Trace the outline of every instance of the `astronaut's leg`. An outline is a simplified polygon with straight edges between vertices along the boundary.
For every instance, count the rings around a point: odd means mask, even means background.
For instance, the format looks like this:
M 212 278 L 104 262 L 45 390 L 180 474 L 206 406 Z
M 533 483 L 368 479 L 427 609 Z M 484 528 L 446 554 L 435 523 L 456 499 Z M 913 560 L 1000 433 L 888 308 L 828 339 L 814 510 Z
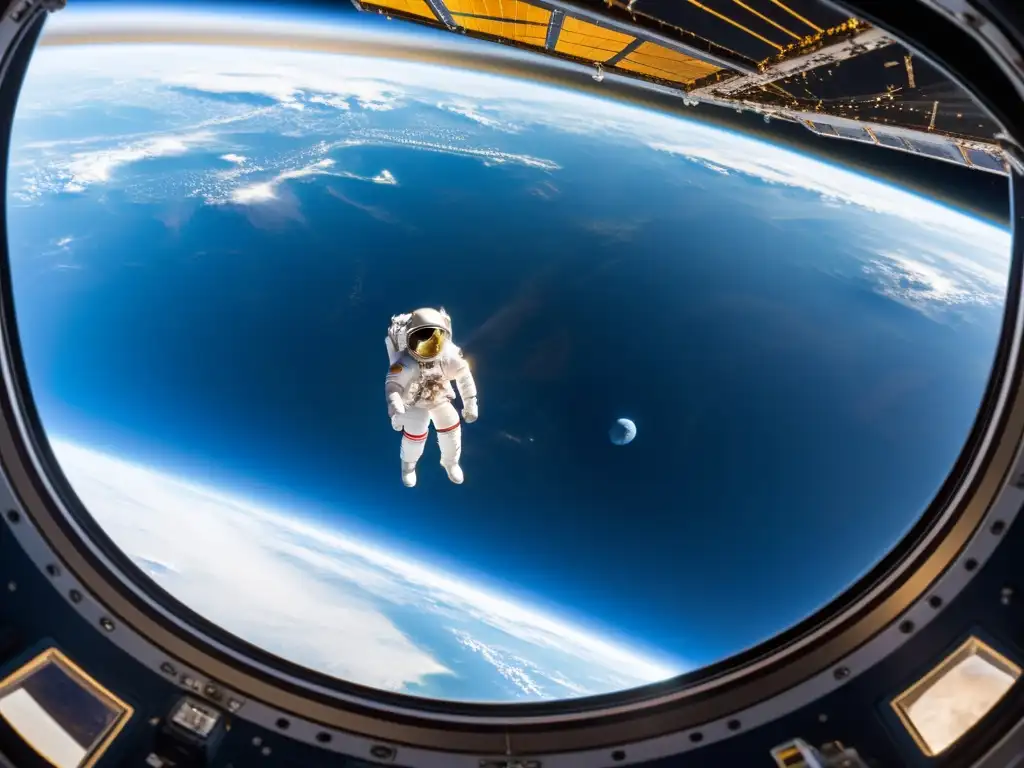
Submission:
M 402 481 L 408 487 L 413 487 L 416 483 L 416 476 L 415 472 L 416 464 L 423 453 L 428 432 L 430 417 L 429 411 L 422 408 L 410 407 L 402 417 L 403 433 L 400 450 Z
M 452 483 L 461 484 L 464 479 L 463 472 L 459 464 L 461 453 L 461 427 L 458 413 L 451 403 L 445 403 L 431 410 L 430 416 L 435 428 L 441 455 L 441 464 L 445 469 Z

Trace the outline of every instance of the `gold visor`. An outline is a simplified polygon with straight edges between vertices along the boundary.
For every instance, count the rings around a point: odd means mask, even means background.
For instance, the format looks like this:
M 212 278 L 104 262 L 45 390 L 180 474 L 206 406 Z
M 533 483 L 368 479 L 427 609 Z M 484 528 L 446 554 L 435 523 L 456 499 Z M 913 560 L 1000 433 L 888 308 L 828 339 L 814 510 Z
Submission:
M 432 359 L 438 356 L 442 351 L 446 334 L 441 328 L 421 328 L 410 334 L 408 341 L 409 348 L 416 356 L 422 359 Z

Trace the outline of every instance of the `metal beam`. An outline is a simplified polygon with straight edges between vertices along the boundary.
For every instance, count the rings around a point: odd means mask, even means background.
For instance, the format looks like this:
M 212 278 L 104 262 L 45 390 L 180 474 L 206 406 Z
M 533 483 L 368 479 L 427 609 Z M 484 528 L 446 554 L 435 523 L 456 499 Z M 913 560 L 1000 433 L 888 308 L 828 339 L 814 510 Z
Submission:
M 451 30 L 455 30 L 458 26 L 449 10 L 445 5 L 443 0 L 425 0 L 439 21 L 444 24 Z
M 556 46 L 562 28 L 562 24 L 564 17 L 564 13 L 559 10 L 553 10 L 551 14 L 544 47 L 548 50 L 554 50 Z
M 571 16 L 608 29 L 648 41 L 723 69 L 738 71 L 745 74 L 753 74 L 757 72 L 756 68 L 744 61 L 723 55 L 711 53 L 689 45 L 681 41 L 645 27 L 637 20 L 630 22 L 618 19 L 577 3 L 576 0 L 528 0 L 529 4 L 553 11 L 561 11 L 564 15 Z
M 785 60 L 767 68 L 762 72 L 734 78 L 692 91 L 690 95 L 699 96 L 714 94 L 721 96 L 732 96 L 753 87 L 763 85 L 825 65 L 849 59 L 889 45 L 894 41 L 878 28 L 870 28 L 850 38 L 825 46 L 814 52 Z
M 621 50 L 603 63 L 608 66 L 613 66 L 617 64 L 641 46 L 645 41 L 639 38 L 637 38 L 626 46 Z

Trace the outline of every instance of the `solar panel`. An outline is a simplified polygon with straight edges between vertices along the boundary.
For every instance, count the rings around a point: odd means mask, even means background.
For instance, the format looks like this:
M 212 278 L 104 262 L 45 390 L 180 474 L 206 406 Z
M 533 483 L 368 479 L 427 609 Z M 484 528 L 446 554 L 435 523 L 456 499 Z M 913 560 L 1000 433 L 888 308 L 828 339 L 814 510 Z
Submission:
M 551 11 L 516 0 L 447 0 L 446 5 L 456 24 L 469 30 L 535 46 L 544 46 L 548 25 L 551 15 Z
M 832 125 L 825 123 L 813 123 L 813 122 L 808 125 L 816 132 L 820 134 L 833 136 L 837 136 L 839 134 Z
M 900 149 L 905 149 L 908 147 L 899 136 L 883 132 L 876 127 L 874 129 L 874 133 L 879 143 L 885 146 Z
M 428 19 L 436 22 L 437 18 L 425 0 L 374 0 L 373 4 L 382 8 L 397 11 L 411 15 Z
M 851 126 L 837 123 L 834 127 L 837 134 L 842 137 L 852 139 L 874 143 L 870 136 L 864 128 L 860 126 Z
M 997 148 L 986 151 L 994 131 L 991 120 L 946 75 L 920 61 L 910 68 L 911 55 L 883 31 L 813 0 L 488 0 L 351 0 L 359 10 L 382 13 L 484 39 L 590 65 L 601 64 L 593 78 L 602 83 L 605 71 L 635 82 L 646 81 L 708 103 L 725 104 L 799 122 L 820 135 L 869 143 L 966 164 L 989 172 L 1006 173 L 1005 160 Z M 967 150 L 953 137 L 969 137 L 975 149 Z M 614 90 L 623 86 L 621 80 L 612 82 Z
M 619 68 L 649 76 L 682 83 L 691 83 L 721 69 L 716 66 L 650 42 L 643 42 L 640 46 L 617 64 Z
M 1002 158 L 988 152 L 971 148 L 967 148 L 966 153 L 968 158 L 971 163 L 980 167 L 992 170 L 1003 171 L 1005 168 L 1005 164 Z
M 943 159 L 947 159 L 962 162 L 962 157 L 957 149 L 948 144 L 938 144 L 940 143 L 914 138 L 907 138 L 906 141 L 911 148 L 922 154 Z
M 571 16 L 566 16 L 563 21 L 561 30 L 555 48 L 557 52 L 596 62 L 604 62 L 613 57 L 634 40 L 633 36 L 614 31 Z

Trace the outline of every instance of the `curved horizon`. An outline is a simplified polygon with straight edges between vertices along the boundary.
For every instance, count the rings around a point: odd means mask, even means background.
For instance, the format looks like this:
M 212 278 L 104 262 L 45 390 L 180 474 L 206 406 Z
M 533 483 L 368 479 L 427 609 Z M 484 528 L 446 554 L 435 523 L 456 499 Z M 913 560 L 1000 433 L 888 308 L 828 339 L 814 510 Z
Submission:
M 494 621 L 505 623 L 517 636 L 528 629 L 532 640 L 547 646 L 563 641 L 581 656 L 595 655 L 605 662 L 623 664 L 634 676 L 654 684 L 692 671 L 692 665 L 668 666 L 668 652 L 660 660 L 623 642 L 607 640 L 591 628 L 557 618 L 526 601 L 498 593 L 493 585 L 477 586 L 459 578 L 459 574 L 436 566 L 421 556 L 409 558 L 380 543 L 355 538 L 341 526 L 328 524 L 299 508 L 283 510 L 278 503 L 236 496 L 232 491 L 200 484 L 165 469 L 139 463 L 53 435 L 47 439 L 75 494 L 112 540 L 162 589 L 194 610 L 194 600 L 183 600 L 159 581 L 160 572 L 177 571 L 177 564 L 151 553 L 141 554 L 129 545 L 126 525 L 105 525 L 103 519 L 110 514 L 109 505 L 92 503 L 90 482 L 113 471 L 123 486 L 146 487 L 145 502 L 158 505 L 162 494 L 154 489 L 180 489 L 182 499 L 191 494 L 240 511 L 257 520 L 316 541 L 348 556 L 353 556 L 408 583 L 419 585 L 446 602 L 467 606 Z M 451 670 L 437 666 L 427 674 L 451 674 Z M 245 637 L 225 625 L 224 629 L 251 643 L 251 636 Z M 204 617 L 220 623 L 215 616 L 200 610 Z

